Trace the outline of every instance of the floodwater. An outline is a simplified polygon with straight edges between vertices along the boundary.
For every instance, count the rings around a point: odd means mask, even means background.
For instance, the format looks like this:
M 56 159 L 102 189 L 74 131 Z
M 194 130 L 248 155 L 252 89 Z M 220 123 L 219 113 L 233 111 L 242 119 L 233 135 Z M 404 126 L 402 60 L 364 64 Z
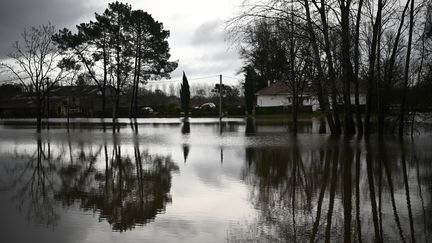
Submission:
M 317 120 L 301 122 L 298 136 L 291 136 L 287 122 L 256 121 L 237 119 L 224 120 L 221 124 L 217 119 L 191 119 L 189 124 L 177 119 L 139 119 L 137 127 L 128 125 L 128 120 L 123 120 L 120 132 L 113 134 L 109 127 L 105 131 L 97 120 L 73 120 L 68 130 L 61 120 L 54 120 L 49 130 L 36 135 L 34 127 L 24 122 L 3 122 L 0 127 L 0 242 L 241 242 L 426 242 L 432 238 L 432 137 L 430 131 L 400 140 L 394 137 L 360 139 L 334 138 L 325 133 L 325 123 Z

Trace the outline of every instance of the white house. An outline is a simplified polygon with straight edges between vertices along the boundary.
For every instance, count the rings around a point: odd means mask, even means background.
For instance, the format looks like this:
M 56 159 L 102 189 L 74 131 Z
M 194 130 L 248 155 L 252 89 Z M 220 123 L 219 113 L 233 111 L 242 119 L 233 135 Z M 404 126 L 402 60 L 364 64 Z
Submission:
M 280 81 L 276 81 L 271 84 L 267 87 L 261 90 L 256 93 L 257 101 L 257 107 L 268 107 L 287 106 L 291 106 L 293 101 L 292 95 L 289 87 L 284 82 Z M 315 111 L 319 109 L 319 103 L 316 97 L 309 94 L 303 94 L 302 106 L 307 107 L 311 107 L 312 111 Z
M 256 93 L 256 107 L 264 107 L 291 106 L 293 101 L 291 91 L 287 84 L 282 81 L 275 81 L 265 88 L 261 90 Z M 312 94 L 308 92 L 304 92 L 302 99 L 302 107 L 310 107 L 313 112 L 319 110 L 320 105 L 317 96 Z M 365 94 L 359 94 L 359 101 L 360 105 L 366 105 L 366 98 Z M 350 98 L 353 105 L 355 102 L 355 97 L 353 93 Z

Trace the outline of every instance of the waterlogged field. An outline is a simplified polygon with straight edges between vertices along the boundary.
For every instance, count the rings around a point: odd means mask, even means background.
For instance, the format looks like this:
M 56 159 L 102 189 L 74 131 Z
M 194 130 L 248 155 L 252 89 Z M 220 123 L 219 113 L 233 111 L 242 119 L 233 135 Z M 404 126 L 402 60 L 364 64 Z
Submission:
M 120 120 L 122 125 L 118 133 L 113 134 L 109 124 L 104 128 L 100 120 L 74 119 L 68 129 L 62 120 L 53 120 L 50 129 L 38 134 L 28 120 L 4 121 L 0 127 L 0 212 L 1 242 L 260 242 L 342 241 L 347 238 L 354 242 L 371 242 L 375 240 L 387 242 L 427 242 L 432 236 L 432 135 L 428 131 L 400 140 L 394 137 L 359 139 L 335 138 L 326 134 L 325 122 L 317 120 L 301 121 L 298 136 L 288 134 L 289 124 L 283 121 L 271 122 L 246 121 L 242 119 L 227 119 L 221 123 L 216 119 L 191 119 L 189 123 L 176 119 L 138 119 L 138 126 L 129 126 L 129 120 Z

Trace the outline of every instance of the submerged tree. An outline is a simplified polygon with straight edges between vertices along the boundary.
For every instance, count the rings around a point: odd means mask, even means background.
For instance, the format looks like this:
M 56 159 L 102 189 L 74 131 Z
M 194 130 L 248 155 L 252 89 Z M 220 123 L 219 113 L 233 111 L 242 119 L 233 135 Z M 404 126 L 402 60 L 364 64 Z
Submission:
M 294 13 L 294 5 L 291 5 L 290 11 L 282 17 L 273 19 L 271 18 L 257 21 L 245 27 L 246 33 L 244 39 L 247 44 L 241 48 L 241 54 L 247 65 L 243 70 L 246 75 L 246 80 L 250 76 L 252 71 L 256 73 L 254 79 L 258 80 L 256 87 L 261 89 L 269 85 L 270 82 L 278 81 L 283 82 L 287 85 L 290 92 L 289 105 L 291 106 L 293 123 L 293 132 L 296 133 L 297 129 L 297 115 L 299 110 L 303 103 L 303 92 L 307 86 L 311 86 L 310 80 L 315 74 L 310 56 L 310 43 L 302 40 L 300 36 L 305 36 L 307 33 L 305 24 L 300 22 L 299 18 Z M 246 99 L 254 99 L 254 93 L 259 90 L 255 90 L 245 95 Z M 247 91 L 245 85 L 245 92 Z
M 366 110 L 364 128 L 366 135 L 371 132 L 372 118 L 377 117 L 379 134 L 383 134 L 385 129 L 390 123 L 396 124 L 398 119 L 401 131 L 409 113 L 407 105 L 407 91 L 418 82 L 414 77 L 421 76 L 421 71 L 426 59 L 424 54 L 429 48 L 418 48 L 430 31 L 431 8 L 428 2 L 411 0 L 398 3 L 390 1 L 362 1 L 345 0 L 335 1 L 313 0 L 295 0 L 291 1 L 273 0 L 258 2 L 251 0 L 244 0 L 240 6 L 240 12 L 227 23 L 233 38 L 239 45 L 240 52 L 247 65 L 252 65 L 257 72 L 262 84 L 270 80 L 281 80 L 296 81 L 292 67 L 299 67 L 304 56 L 310 59 L 310 69 L 299 73 L 311 76 L 310 82 L 313 91 L 320 103 L 321 108 L 325 113 L 331 133 L 336 134 L 343 132 L 348 135 L 358 132 L 363 133 L 363 124 L 360 103 L 362 93 L 366 95 Z M 303 45 L 308 47 L 306 52 L 297 52 Z M 402 99 L 397 99 L 395 93 L 401 93 Z M 353 118 L 354 110 L 356 114 L 356 127 Z M 399 110 L 389 112 L 391 107 Z M 297 65 L 290 65 L 293 61 Z M 402 75 L 406 80 L 401 80 Z M 405 69 L 405 73 L 399 71 Z
M 167 40 L 170 32 L 163 28 L 163 24 L 153 19 L 151 15 L 141 10 L 132 10 L 131 5 L 118 2 L 109 4 L 107 9 L 101 14 L 95 14 L 96 21 L 81 24 L 77 26 L 77 34 L 65 28 L 53 37 L 64 54 L 64 59 L 83 64 L 84 72 L 89 74 L 102 93 L 102 110 L 105 115 L 106 98 L 105 92 L 110 85 L 114 91 L 112 110 L 113 123 L 119 115 L 120 94 L 125 93 L 125 87 L 132 87 L 129 115 L 136 117 L 138 112 L 138 88 L 140 83 L 145 83 L 150 79 L 170 78 L 170 74 L 177 66 L 177 62 L 170 62 L 169 46 Z
M 183 81 L 181 85 L 180 92 L 180 96 L 182 109 L 184 113 L 186 118 L 189 116 L 189 111 L 190 95 L 190 91 L 188 81 L 186 76 L 184 72 L 183 73 Z
M 59 62 L 60 53 L 51 38 L 55 31 L 55 26 L 48 24 L 25 30 L 22 34 L 22 39 L 14 43 L 14 51 L 10 54 L 5 62 L 0 63 L 0 67 L 15 80 L 19 81 L 27 93 L 36 105 L 37 131 L 41 131 L 41 121 L 44 107 L 43 102 L 47 95 L 47 91 L 52 87 L 56 85 L 67 77 L 68 72 L 65 72 L 61 62 Z
M 152 79 L 169 78 L 171 72 L 177 68 L 177 62 L 169 62 L 170 55 L 169 52 L 170 49 L 167 40 L 170 31 L 164 30 L 162 23 L 155 21 L 151 15 L 141 10 L 134 10 L 131 12 L 130 31 L 132 40 L 132 50 L 134 58 L 135 58 L 134 65 L 132 89 L 131 110 L 135 119 L 138 111 L 138 87 L 141 82 L 145 83 L 147 80 Z
M 107 35 L 108 29 L 107 25 L 100 20 L 97 15 L 98 22 L 83 23 L 77 26 L 77 33 L 75 34 L 66 28 L 59 31 L 57 34 L 53 35 L 53 39 L 62 53 L 66 68 L 71 69 L 75 69 L 89 76 L 93 83 L 97 85 L 102 95 L 101 104 L 102 116 L 106 116 L 106 96 L 105 94 L 108 83 L 109 44 Z M 76 66 L 75 63 L 82 63 L 82 66 Z M 98 69 L 103 70 L 101 74 L 97 72 Z
M 256 74 L 252 67 L 248 65 L 245 69 L 246 75 L 245 73 L 244 91 L 245 101 L 246 111 L 248 115 L 252 115 L 255 104 L 255 94 L 256 90 L 255 89 L 255 85 L 257 81 L 256 78 Z
M 399 136 L 402 136 L 404 132 L 405 115 L 406 101 L 409 78 L 409 74 L 411 57 L 411 50 L 413 35 L 414 21 L 415 3 L 414 5 L 415 0 L 411 0 L 411 4 L 409 18 L 409 25 L 408 42 L 406 58 L 404 74 L 403 91 L 399 121 Z

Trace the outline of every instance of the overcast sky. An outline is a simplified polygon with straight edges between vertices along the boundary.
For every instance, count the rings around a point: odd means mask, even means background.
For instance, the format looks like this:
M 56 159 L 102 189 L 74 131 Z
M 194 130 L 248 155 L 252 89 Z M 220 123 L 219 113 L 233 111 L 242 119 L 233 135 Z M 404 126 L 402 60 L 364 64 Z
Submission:
M 151 14 L 157 20 L 163 23 L 166 29 L 171 31 L 170 42 L 172 60 L 179 60 L 179 67 L 172 75 L 172 80 L 179 80 L 184 70 L 190 79 L 221 74 L 228 76 L 235 77 L 242 64 L 235 49 L 224 39 L 224 21 L 234 14 L 239 0 L 129 0 L 124 2 L 130 3 L 133 9 L 141 9 Z M 96 0 L 0 0 L 0 55 L 4 57 L 9 52 L 13 42 L 19 39 L 24 28 L 51 22 L 58 28 L 66 27 L 71 28 L 80 23 L 92 20 L 95 12 L 101 13 L 112 1 Z M 191 83 L 203 82 L 201 80 L 192 80 Z

